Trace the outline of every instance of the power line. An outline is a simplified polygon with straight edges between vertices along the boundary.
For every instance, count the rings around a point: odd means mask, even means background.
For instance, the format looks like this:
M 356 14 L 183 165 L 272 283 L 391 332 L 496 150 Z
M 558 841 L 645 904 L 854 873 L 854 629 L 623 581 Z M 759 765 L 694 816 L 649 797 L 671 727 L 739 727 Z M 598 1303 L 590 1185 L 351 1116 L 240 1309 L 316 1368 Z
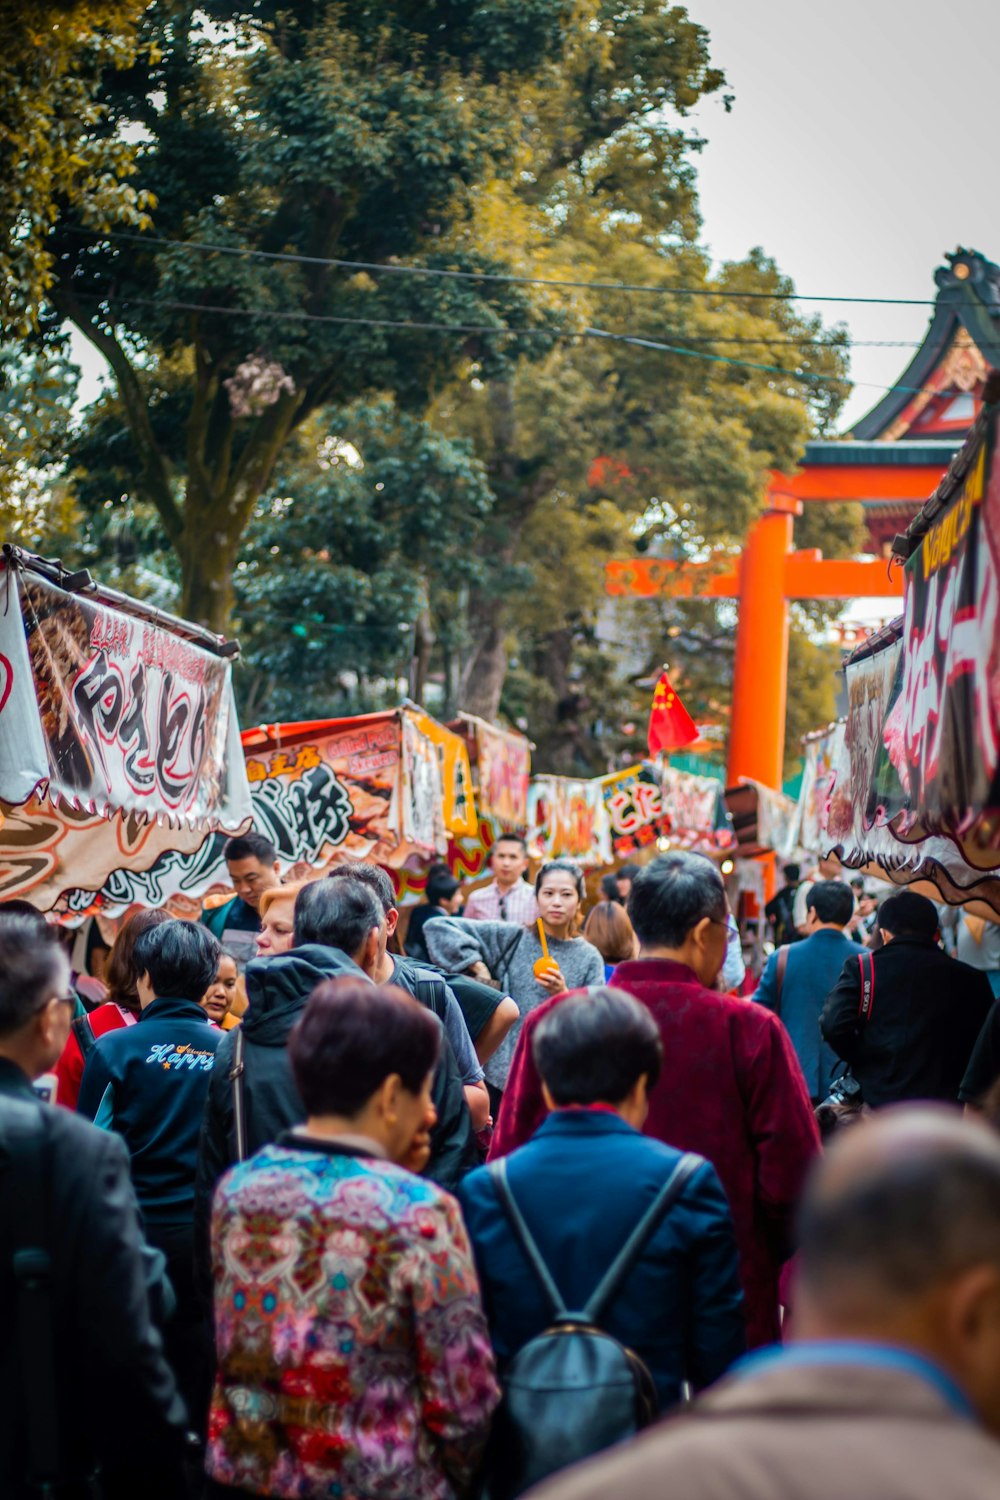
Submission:
M 248 247 L 225 246 L 203 241 L 185 241 L 120 231 L 101 232 L 73 226 L 73 233 L 93 235 L 97 238 L 138 243 L 149 249 L 169 249 L 196 250 L 214 254 L 363 272 L 558 288 L 672 296 L 709 297 L 732 300 L 799 301 L 843 304 L 909 306 L 936 306 L 935 300 L 833 295 L 814 295 L 786 292 L 740 291 L 729 289 L 654 286 L 645 284 L 523 276 L 507 273 L 476 271 L 306 256 L 290 252 L 270 252 Z
M 94 293 L 78 294 L 106 305 L 147 306 L 170 310 L 342 326 L 360 326 L 384 328 L 400 331 L 436 331 L 508 336 L 539 336 L 553 340 L 594 339 L 625 344 L 784 376 L 790 378 L 909 394 L 947 394 L 933 388 L 855 381 L 846 376 L 836 376 L 749 361 L 690 347 L 685 347 L 638 335 L 590 327 L 579 330 L 554 331 L 543 329 L 503 326 L 437 323 L 396 319 L 379 319 L 308 313 L 298 309 L 253 309 L 147 298 L 111 297 Z

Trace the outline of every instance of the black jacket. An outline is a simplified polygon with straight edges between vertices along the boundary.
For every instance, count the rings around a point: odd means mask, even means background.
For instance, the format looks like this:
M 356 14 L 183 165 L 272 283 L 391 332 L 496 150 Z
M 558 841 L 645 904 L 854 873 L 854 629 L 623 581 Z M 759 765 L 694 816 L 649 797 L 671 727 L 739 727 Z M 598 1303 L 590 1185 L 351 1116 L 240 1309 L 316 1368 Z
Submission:
M 838 983 L 827 998 L 820 1019 L 821 1033 L 838 1056 L 846 1060 L 862 1089 L 864 1101 L 874 1107 L 911 1100 L 956 1101 L 975 1042 L 994 1001 L 986 975 L 950 957 L 930 939 L 897 937 L 873 954 L 874 984 L 869 1020 L 860 1019 L 861 973 L 857 956 L 847 959 Z
M 20 1068 L 0 1058 L 0 1303 L 4 1325 L 0 1340 L 0 1490 L 4 1500 L 19 1500 L 29 1493 L 23 1483 L 26 1462 L 25 1417 L 28 1401 L 55 1410 L 61 1466 L 67 1479 L 77 1479 L 98 1461 L 103 1469 L 106 1496 L 144 1495 L 175 1498 L 179 1491 L 186 1417 L 158 1334 L 152 1324 L 143 1261 L 143 1245 L 125 1145 L 118 1136 L 102 1131 L 64 1108 L 42 1105 Z M 51 1402 L 24 1368 L 18 1347 L 14 1259 L 23 1225 L 25 1198 L 31 1187 L 22 1179 L 29 1143 L 38 1126 L 44 1133 L 45 1246 L 51 1258 L 50 1297 L 55 1394 Z
M 249 1153 L 275 1141 L 283 1131 L 303 1121 L 306 1114 L 294 1083 L 287 1051 L 287 1039 L 312 990 L 323 980 L 347 976 L 364 979 L 363 971 L 339 950 L 307 944 L 277 957 L 252 960 L 245 973 L 250 1005 L 241 1024 L 245 1035 L 244 1088 Z M 195 1198 L 196 1249 L 201 1287 L 207 1292 L 210 1286 L 209 1242 L 212 1192 L 220 1176 L 236 1159 L 231 1072 L 236 1029 L 226 1033 L 218 1048 L 210 1080 L 199 1145 Z M 454 1053 L 442 1031 L 442 1052 L 434 1077 L 433 1098 L 439 1119 L 431 1135 L 432 1154 L 424 1174 L 450 1190 L 475 1163 L 472 1126 Z

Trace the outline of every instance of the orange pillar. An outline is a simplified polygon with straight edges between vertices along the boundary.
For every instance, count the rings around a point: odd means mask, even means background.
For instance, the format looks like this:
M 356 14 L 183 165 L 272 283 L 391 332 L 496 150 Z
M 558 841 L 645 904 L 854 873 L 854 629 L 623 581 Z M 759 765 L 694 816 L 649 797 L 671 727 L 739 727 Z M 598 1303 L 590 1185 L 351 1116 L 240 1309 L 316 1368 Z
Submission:
M 728 780 L 731 786 L 744 775 L 771 787 L 780 788 L 782 779 L 787 683 L 789 608 L 785 593 L 785 561 L 792 547 L 793 517 L 800 507 L 796 500 L 771 494 L 767 499 L 768 510 L 753 524 L 741 557 L 741 585 L 734 668 L 734 690 L 729 747 Z

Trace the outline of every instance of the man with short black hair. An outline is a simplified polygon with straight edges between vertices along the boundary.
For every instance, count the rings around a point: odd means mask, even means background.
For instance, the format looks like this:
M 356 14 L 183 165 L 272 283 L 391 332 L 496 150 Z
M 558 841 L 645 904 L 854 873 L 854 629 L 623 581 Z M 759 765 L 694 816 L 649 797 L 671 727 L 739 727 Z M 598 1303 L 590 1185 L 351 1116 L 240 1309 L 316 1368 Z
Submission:
M 228 872 L 235 894 L 231 899 L 202 912 L 201 920 L 236 960 L 240 973 L 256 952 L 255 938 L 262 928 L 259 907 L 264 891 L 280 883 L 280 868 L 275 847 L 267 837 L 255 832 L 228 839 L 223 851 Z
M 694 853 L 678 851 L 656 857 L 637 872 L 627 910 L 640 944 L 640 958 L 618 964 L 609 982 L 644 1002 L 656 1022 L 663 1042 L 663 1078 L 651 1099 L 645 1133 L 669 1145 L 705 1156 L 717 1170 L 731 1206 L 740 1254 L 749 1346 L 772 1342 L 779 1336 L 778 1273 L 792 1246 L 792 1219 L 808 1166 L 818 1148 L 818 1134 L 806 1086 L 786 1031 L 768 1010 L 717 992 L 714 987 L 726 957 L 730 920 L 724 883 L 715 862 Z M 562 1001 L 558 995 L 533 1011 L 523 1025 L 490 1155 L 503 1155 L 525 1142 L 544 1118 L 544 1100 L 531 1049 L 536 1028 Z
M 527 844 L 522 835 L 511 833 L 502 833 L 497 836 L 490 853 L 490 865 L 495 879 L 490 884 L 471 893 L 465 905 L 464 918 L 473 920 L 508 921 L 527 926 L 537 920 L 538 912 L 534 889 L 523 879 L 528 866 Z
M 374 976 L 376 984 L 398 985 L 433 1010 L 443 1024 L 459 1067 L 475 1129 L 480 1130 L 489 1123 L 489 1100 L 479 1048 L 491 1055 L 520 1015 L 515 1002 L 498 991 L 461 976 L 446 979 L 437 969 L 410 957 L 390 953 L 388 943 L 396 932 L 399 916 L 392 882 L 385 870 L 371 861 L 340 865 L 328 874 L 329 879 L 356 879 L 369 886 L 380 902 L 387 922 L 387 943 Z
M 784 884 L 768 902 L 765 907 L 765 916 L 772 927 L 773 939 L 776 947 L 795 942 L 800 936 L 795 927 L 793 916 L 796 896 L 800 882 L 801 870 L 799 864 L 792 862 L 783 867 Z
M 835 1053 L 849 1064 L 866 1104 L 872 1107 L 918 1100 L 939 1100 L 955 1104 L 974 1046 L 994 1001 L 987 976 L 947 955 L 938 945 L 939 916 L 931 900 L 912 891 L 902 891 L 887 898 L 879 907 L 879 924 L 884 941 L 881 949 L 847 961 L 821 1012 L 821 1033 Z
M 73 1008 L 68 963 L 59 945 L 39 932 L 35 921 L 9 914 L 0 926 L 0 1298 L 5 1324 L 0 1344 L 0 1493 L 8 1500 L 39 1496 L 48 1480 L 59 1495 L 89 1494 L 89 1476 L 101 1469 L 101 1492 L 111 1500 L 140 1495 L 172 1500 L 181 1492 L 185 1413 L 151 1318 L 141 1234 L 124 1144 L 67 1111 L 41 1104 L 31 1083 L 54 1066 L 68 1037 Z
M 943 1109 L 900 1109 L 844 1133 L 820 1161 L 808 1187 L 800 1216 L 797 1294 L 793 1343 L 749 1357 L 724 1382 L 648 1434 L 536 1491 L 539 1500 L 647 1500 L 648 1495 L 683 1496 L 685 1500 L 832 1500 L 994 1500 L 1000 1488 L 1000 1144 L 994 1132 Z
M 819 1017 L 827 996 L 850 957 L 865 954 L 865 947 L 848 939 L 844 930 L 854 914 L 854 899 L 851 887 L 839 881 L 814 882 L 807 896 L 806 939 L 779 947 L 768 960 L 753 1000 L 775 1012 L 784 1024 L 797 1054 L 814 1106 L 827 1097 L 838 1059 L 820 1035 Z

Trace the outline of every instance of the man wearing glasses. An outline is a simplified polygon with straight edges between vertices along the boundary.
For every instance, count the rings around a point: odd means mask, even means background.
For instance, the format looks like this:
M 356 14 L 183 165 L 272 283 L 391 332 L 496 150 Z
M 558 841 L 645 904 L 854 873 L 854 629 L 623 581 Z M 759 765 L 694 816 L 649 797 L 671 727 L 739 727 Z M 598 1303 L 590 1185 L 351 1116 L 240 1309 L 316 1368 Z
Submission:
M 124 1144 L 67 1111 L 40 1102 L 31 1083 L 54 1066 L 68 1037 L 76 999 L 69 992 L 69 967 L 61 948 L 27 916 L 4 916 L 0 907 L 0 1302 L 5 1314 L 5 1333 L 0 1342 L 0 1405 L 5 1417 L 0 1449 L 0 1494 L 14 1500 L 46 1491 L 81 1495 L 99 1468 L 107 1500 L 130 1494 L 173 1496 L 180 1492 L 186 1415 L 151 1319 L 138 1217 Z

